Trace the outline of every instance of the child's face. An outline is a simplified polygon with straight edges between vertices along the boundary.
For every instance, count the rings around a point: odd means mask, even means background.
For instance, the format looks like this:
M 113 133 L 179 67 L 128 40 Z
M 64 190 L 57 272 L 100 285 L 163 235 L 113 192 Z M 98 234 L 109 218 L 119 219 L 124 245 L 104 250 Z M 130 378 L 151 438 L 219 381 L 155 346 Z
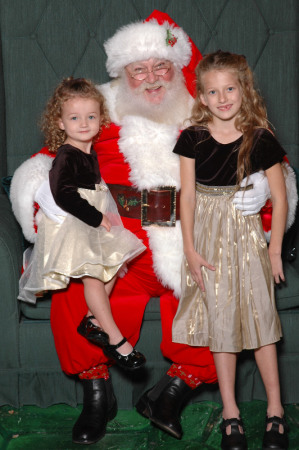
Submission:
M 205 91 L 200 96 L 201 102 L 208 107 L 213 116 L 213 120 L 229 121 L 234 120 L 241 107 L 242 101 L 242 90 L 237 76 L 233 71 L 227 70 L 212 70 L 202 75 L 202 83 Z
M 68 100 L 63 104 L 61 117 L 58 122 L 60 129 L 64 130 L 67 136 L 66 142 L 71 144 L 76 147 L 77 147 L 85 151 L 86 145 L 90 144 L 99 131 L 100 127 L 100 105 L 95 99 L 89 98 L 83 98 L 78 96 Z

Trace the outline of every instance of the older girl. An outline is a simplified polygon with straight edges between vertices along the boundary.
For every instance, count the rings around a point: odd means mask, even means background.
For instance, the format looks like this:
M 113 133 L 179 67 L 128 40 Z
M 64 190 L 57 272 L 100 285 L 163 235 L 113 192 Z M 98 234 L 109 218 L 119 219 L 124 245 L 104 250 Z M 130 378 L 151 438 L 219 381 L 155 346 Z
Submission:
M 279 318 L 275 307 L 274 284 L 284 280 L 281 251 L 287 213 L 286 187 L 281 163 L 285 153 L 269 129 L 265 108 L 253 84 L 253 75 L 244 56 L 219 51 L 204 57 L 197 67 L 197 97 L 192 116 L 193 126 L 183 131 L 174 150 L 180 156 L 181 172 L 181 218 L 185 257 L 182 270 L 182 296 L 173 325 L 173 341 L 196 346 L 208 346 L 213 353 L 223 404 L 222 449 L 240 450 L 247 448 L 243 426 L 235 397 L 235 378 L 237 354 L 244 349 L 253 349 L 265 387 L 268 401 L 266 427 L 263 444 L 264 449 L 286 449 L 288 445 L 287 429 L 280 397 L 280 390 L 275 343 L 282 337 Z M 235 207 L 232 200 L 233 194 L 239 189 L 243 178 L 260 170 L 264 171 L 269 183 L 273 206 L 271 239 L 268 249 L 259 214 L 244 217 Z

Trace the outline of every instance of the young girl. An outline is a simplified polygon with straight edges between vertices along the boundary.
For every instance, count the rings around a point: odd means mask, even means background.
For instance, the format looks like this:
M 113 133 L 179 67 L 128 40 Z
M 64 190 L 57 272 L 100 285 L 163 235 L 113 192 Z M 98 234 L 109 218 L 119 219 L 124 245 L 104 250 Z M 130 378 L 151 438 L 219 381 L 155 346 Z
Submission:
M 181 177 L 181 219 L 184 247 L 184 261 L 182 265 L 182 296 L 173 325 L 173 341 L 196 346 L 209 346 L 213 353 L 223 405 L 222 439 L 221 449 L 247 449 L 244 431 L 235 397 L 235 378 L 237 353 L 245 349 L 254 349 L 255 357 L 266 391 L 268 402 L 263 449 L 286 449 L 288 445 L 287 428 L 281 403 L 275 342 L 282 336 L 280 323 L 275 305 L 274 284 L 284 280 L 281 256 L 281 249 L 287 214 L 286 190 L 281 163 L 285 153 L 269 129 L 266 112 L 260 97 L 254 88 L 253 76 L 244 56 L 219 51 L 203 57 L 197 68 L 197 95 L 192 117 L 192 126 L 183 131 L 173 151 L 180 155 Z M 271 239 L 268 250 L 259 214 L 244 217 L 234 206 L 232 199 L 243 178 L 259 170 L 264 170 L 270 186 L 273 207 Z
M 101 126 L 108 124 L 108 118 L 103 97 L 92 83 L 84 79 L 67 78 L 60 83 L 48 103 L 43 117 L 42 126 L 49 150 L 57 154 L 54 160 L 49 175 L 50 187 L 55 201 L 59 207 L 57 221 L 53 221 L 43 214 L 38 226 L 38 232 L 33 252 L 21 278 L 19 299 L 31 302 L 36 302 L 36 296 L 45 291 L 66 288 L 70 278 L 81 278 L 84 285 L 84 291 L 88 312 L 78 327 L 78 332 L 93 343 L 103 348 L 104 353 L 123 368 L 132 370 L 141 367 L 145 362 L 144 356 L 133 348 L 122 335 L 115 323 L 110 310 L 109 295 L 113 287 L 119 269 L 128 261 L 143 252 L 145 248 L 141 241 L 134 235 L 123 227 L 115 202 L 101 178 L 96 154 L 92 147 L 92 143 L 99 133 Z

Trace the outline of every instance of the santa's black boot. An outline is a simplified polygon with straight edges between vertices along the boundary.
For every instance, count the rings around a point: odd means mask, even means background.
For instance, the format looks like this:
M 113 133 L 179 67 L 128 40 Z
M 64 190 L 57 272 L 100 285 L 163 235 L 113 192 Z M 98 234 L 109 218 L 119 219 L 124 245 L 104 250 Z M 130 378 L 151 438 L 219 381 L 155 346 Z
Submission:
M 99 379 L 86 379 L 82 380 L 84 393 L 83 400 L 83 408 L 81 413 L 73 428 L 72 439 L 74 443 L 83 444 L 92 444 L 104 437 L 106 430 L 107 422 L 111 420 L 116 416 L 117 410 L 117 403 L 113 391 L 112 384 L 110 378 L 107 380 L 101 378 Z
M 181 439 L 182 435 L 182 428 L 180 422 L 180 413 L 183 405 L 192 391 L 192 388 L 186 384 L 183 380 L 177 377 L 171 377 L 168 375 L 164 375 L 164 377 L 152 388 L 149 391 L 145 392 L 136 405 L 136 408 L 139 413 L 148 418 L 157 426 L 177 439 Z

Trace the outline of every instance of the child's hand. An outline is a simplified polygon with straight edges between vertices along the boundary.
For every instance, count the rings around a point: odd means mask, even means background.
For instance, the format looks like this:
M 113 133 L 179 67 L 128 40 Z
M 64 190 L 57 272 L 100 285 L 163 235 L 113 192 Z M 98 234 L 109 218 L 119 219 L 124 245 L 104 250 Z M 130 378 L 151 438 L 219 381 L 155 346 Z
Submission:
M 277 253 L 273 253 L 270 251 L 269 250 L 269 255 L 271 263 L 272 271 L 273 276 L 276 283 L 278 284 L 282 281 L 285 281 L 285 279 L 283 271 L 283 267 L 282 262 L 281 255 Z
M 210 264 L 201 257 L 196 251 L 193 251 L 187 255 L 186 253 L 186 258 L 188 263 L 192 278 L 198 285 L 203 292 L 205 291 L 204 281 L 203 280 L 201 268 L 203 266 L 210 270 L 215 271 L 215 267 Z
M 111 228 L 111 226 L 112 226 L 110 221 L 107 216 L 103 214 L 103 218 L 101 223 L 100 226 L 102 226 L 109 232 Z

